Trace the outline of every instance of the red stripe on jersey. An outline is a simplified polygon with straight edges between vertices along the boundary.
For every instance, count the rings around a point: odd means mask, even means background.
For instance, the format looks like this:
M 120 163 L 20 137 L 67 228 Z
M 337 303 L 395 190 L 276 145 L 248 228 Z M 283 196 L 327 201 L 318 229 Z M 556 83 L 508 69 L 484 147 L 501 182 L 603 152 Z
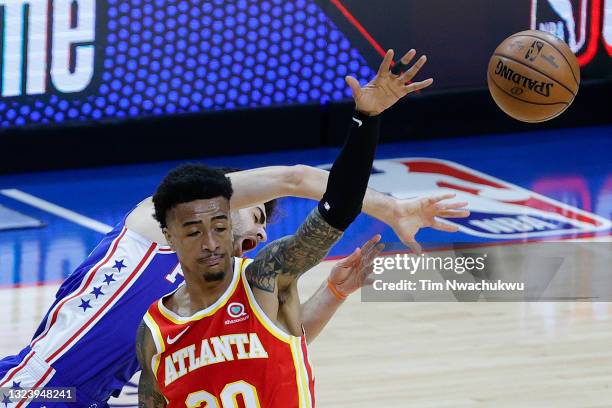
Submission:
M 71 342 L 83 332 L 113 301 L 113 300 L 119 296 L 121 292 L 134 278 L 153 252 L 157 245 L 156 243 L 153 243 L 148 250 L 132 273 L 107 301 L 88 321 L 84 323 L 78 331 L 62 346 L 47 358 L 46 362 L 50 363 L 53 359 L 67 347 L 69 346 Z
M 48 326 L 42 334 L 36 339 L 32 342 L 30 346 L 34 347 L 36 343 L 45 337 L 48 333 L 55 322 L 62 306 L 66 304 L 67 302 L 80 296 L 84 293 L 94 278 L 97 272 L 102 266 L 106 264 L 116 251 L 119 243 L 127 231 L 125 227 L 122 232 L 116 240 L 111 251 L 104 260 L 100 263 L 88 273 L 88 277 L 81 289 L 81 290 L 71 296 L 68 296 L 61 301 L 57 304 L 52 316 L 51 321 Z
M 31 389 L 36 390 L 45 380 L 53 370 L 53 368 L 49 367 L 42 377 Z M 28 399 L 21 399 L 19 403 L 17 404 L 15 408 L 20 408 L 24 402 L 25 403 Z
M 304 357 L 304 363 L 308 374 L 309 390 L 311 397 L 313 407 L 316 406 L 315 401 L 315 395 L 314 391 L 315 387 L 315 381 L 313 372 L 312 367 L 309 360 L 308 354 L 308 350 L 305 336 L 302 336 L 300 343 L 302 349 L 302 353 Z
M 34 355 L 35 353 L 34 351 L 30 351 L 30 352 L 26 358 L 17 366 L 13 368 L 11 373 L 5 380 L 5 381 L 0 384 L 0 387 L 2 387 L 12 379 L 17 373 L 17 372 L 21 370 Z

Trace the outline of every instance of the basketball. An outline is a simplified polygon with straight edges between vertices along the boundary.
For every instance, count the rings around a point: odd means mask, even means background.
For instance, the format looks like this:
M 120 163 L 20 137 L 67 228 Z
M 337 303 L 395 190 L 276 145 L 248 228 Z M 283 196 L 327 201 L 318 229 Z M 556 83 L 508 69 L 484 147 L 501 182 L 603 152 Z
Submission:
M 566 43 L 551 34 L 535 30 L 518 32 L 504 40 L 495 50 L 489 62 L 487 76 L 488 88 L 495 102 L 506 114 L 520 121 L 533 123 L 546 121 L 556 117 L 566 110 L 573 101 L 578 91 L 580 80 L 580 70 L 576 58 Z
M 601 307 L 595 302 L 612 302 L 612 0 L 438 0 L 434 1 L 300 0 L 69 0 L 0 0 L 0 404 L 0 408 L 199 408 L 510 407 L 612 407 L 612 307 Z

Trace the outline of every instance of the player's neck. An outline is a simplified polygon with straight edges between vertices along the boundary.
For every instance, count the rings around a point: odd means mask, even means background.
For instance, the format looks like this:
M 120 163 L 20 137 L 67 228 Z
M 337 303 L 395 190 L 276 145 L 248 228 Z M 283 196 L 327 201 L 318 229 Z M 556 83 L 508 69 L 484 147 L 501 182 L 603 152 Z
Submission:
M 185 286 L 184 299 L 189 302 L 190 315 L 208 307 L 215 303 L 225 292 L 231 284 L 234 275 L 233 268 L 233 262 L 228 268 L 222 280 L 210 282 L 204 280 L 201 276 L 185 273 Z

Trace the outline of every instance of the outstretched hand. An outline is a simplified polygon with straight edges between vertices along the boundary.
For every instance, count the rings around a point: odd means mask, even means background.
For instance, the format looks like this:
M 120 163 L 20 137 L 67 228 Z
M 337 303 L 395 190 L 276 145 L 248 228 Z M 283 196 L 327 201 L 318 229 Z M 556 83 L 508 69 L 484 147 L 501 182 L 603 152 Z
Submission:
M 355 249 L 352 254 L 337 263 L 333 268 L 329 276 L 329 281 L 336 289 L 341 294 L 346 297 L 360 288 L 371 283 L 371 275 L 373 271 L 373 263 L 375 258 L 381 253 L 384 248 L 384 244 L 380 243 L 381 235 L 376 235 L 360 248 Z
M 431 227 L 437 230 L 448 232 L 456 232 L 459 228 L 441 221 L 446 218 L 463 218 L 468 217 L 470 213 L 465 207 L 468 202 L 456 202 L 448 203 L 443 201 L 454 198 L 456 194 L 443 195 L 410 200 L 397 200 L 394 210 L 390 215 L 390 219 L 385 221 L 394 231 L 403 243 L 411 248 L 417 253 L 421 253 L 422 248 L 415 238 L 417 232 L 422 228 Z M 376 235 L 360 248 L 355 249 L 352 254 L 337 263 L 333 268 L 329 277 L 329 281 L 343 296 L 347 296 L 364 286 L 371 284 L 374 259 L 384 250 L 384 244 L 380 243 L 381 235 Z
M 454 232 L 458 231 L 458 227 L 444 222 L 440 219 L 449 218 L 464 218 L 469 216 L 470 212 L 464 208 L 468 202 L 461 202 L 447 203 L 442 201 L 454 198 L 456 194 L 445 194 L 445 195 L 409 200 L 397 200 L 394 210 L 391 215 L 390 219 L 385 221 L 394 231 L 403 243 L 413 249 L 416 253 L 420 253 L 422 249 L 415 238 L 417 232 L 422 228 L 431 227 L 437 230 L 448 232 Z
M 390 70 L 394 54 L 394 50 L 388 50 L 379 68 L 377 75 L 367 84 L 362 88 L 357 80 L 351 76 L 345 78 L 347 84 L 351 87 L 356 106 L 356 110 L 365 114 L 372 116 L 379 114 L 394 104 L 400 99 L 410 93 L 430 86 L 433 82 L 432 78 L 419 82 L 410 82 L 423 66 L 427 60 L 426 56 L 421 56 L 411 68 L 399 75 L 393 74 Z M 416 55 L 416 51 L 412 49 L 401 58 L 401 62 L 405 65 L 409 64 Z

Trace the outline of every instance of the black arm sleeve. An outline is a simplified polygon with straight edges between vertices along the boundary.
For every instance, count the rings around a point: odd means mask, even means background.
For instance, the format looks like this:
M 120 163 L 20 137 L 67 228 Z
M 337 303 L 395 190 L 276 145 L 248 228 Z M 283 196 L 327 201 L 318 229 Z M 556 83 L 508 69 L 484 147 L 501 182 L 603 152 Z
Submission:
M 372 117 L 355 112 L 351 120 L 351 126 L 349 135 L 339 155 L 332 166 L 328 180 L 326 191 L 318 206 L 319 211 L 323 218 L 333 227 L 342 231 L 348 227 L 361 211 L 363 199 L 366 191 L 379 138 L 379 116 Z

